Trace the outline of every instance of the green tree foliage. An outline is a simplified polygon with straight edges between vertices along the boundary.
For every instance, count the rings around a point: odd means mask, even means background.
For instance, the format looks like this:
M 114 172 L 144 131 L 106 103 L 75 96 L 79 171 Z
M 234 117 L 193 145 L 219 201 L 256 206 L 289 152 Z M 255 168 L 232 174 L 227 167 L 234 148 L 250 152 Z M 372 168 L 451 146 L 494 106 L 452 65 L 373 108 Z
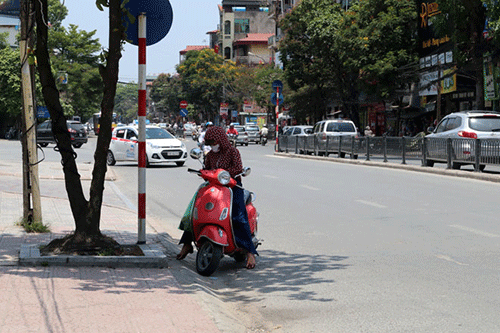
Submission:
M 137 119 L 138 105 L 138 85 L 134 83 L 123 84 L 119 83 L 117 87 L 115 98 L 115 105 L 114 110 L 117 115 L 119 120 L 123 123 L 129 123 L 136 119 Z
M 399 69 L 402 65 L 415 60 L 416 7 L 414 0 L 369 0 L 357 2 L 346 12 L 341 6 L 328 0 L 304 0 L 279 23 L 286 34 L 280 46 L 281 58 L 285 68 L 285 76 L 290 86 L 296 93 L 294 97 L 295 104 L 316 118 L 324 116 L 331 101 L 336 101 L 342 105 L 344 112 L 359 124 L 358 116 L 359 96 L 361 92 L 369 93 L 375 98 L 387 98 L 394 89 L 398 87 Z
M 153 82 L 150 94 L 151 99 L 155 102 L 155 106 L 156 110 L 162 112 L 171 118 L 176 117 L 179 111 L 179 101 L 188 99 L 182 89 L 182 84 L 180 76 L 172 76 L 169 74 L 162 74 L 157 77 L 157 79 Z M 192 103 L 201 104 L 192 100 Z
M 400 69 L 409 64 L 416 64 L 417 60 L 416 45 L 417 9 L 413 0 L 367 0 L 355 4 L 351 9 L 354 14 L 354 20 L 347 31 L 349 36 L 356 42 L 357 57 L 349 57 L 350 66 L 354 68 L 358 67 L 362 69 L 361 78 L 364 91 L 372 92 L 377 96 L 383 98 L 390 96 L 391 92 L 402 83 L 408 80 L 408 76 Z
M 61 93 L 61 101 L 63 104 L 66 116 L 78 115 L 85 119 L 91 118 L 92 114 L 100 110 L 99 103 L 102 93 L 102 80 L 99 74 L 98 68 L 99 62 L 99 53 L 101 46 L 98 40 L 94 38 L 96 31 L 87 32 L 83 30 L 79 30 L 77 26 L 71 24 L 68 29 L 62 26 L 62 22 L 65 18 L 67 14 L 67 9 L 57 0 L 49 0 L 49 16 L 50 24 L 48 44 L 50 49 L 54 51 L 54 55 L 51 60 L 54 73 L 56 77 L 57 87 Z M 62 82 L 67 77 L 67 83 Z
M 284 105 L 290 105 L 290 99 L 289 97 L 291 92 L 286 81 L 284 79 L 284 74 L 282 70 L 272 65 L 261 65 L 249 69 L 251 80 L 247 86 L 251 88 L 249 92 L 249 97 L 255 101 L 257 105 L 267 109 L 268 115 L 267 121 L 273 123 L 275 122 L 275 104 L 271 104 L 271 95 L 273 92 L 272 85 L 273 81 L 278 80 L 282 81 L 285 84 L 282 92 L 284 96 Z
M 19 51 L 11 49 L 9 46 L 0 49 L 0 86 L 2 90 L 0 94 L 0 115 L 3 119 L 12 118 L 19 116 L 22 104 L 21 93 L 21 68 L 19 56 Z
M 196 110 L 202 113 L 204 119 L 214 119 L 218 113 L 220 103 L 226 100 L 225 92 L 238 73 L 236 65 L 231 61 L 225 61 L 211 49 L 204 49 L 200 51 L 190 51 L 186 53 L 184 61 L 176 67 L 178 75 L 180 75 L 182 88 L 186 99 L 189 103 L 194 105 Z

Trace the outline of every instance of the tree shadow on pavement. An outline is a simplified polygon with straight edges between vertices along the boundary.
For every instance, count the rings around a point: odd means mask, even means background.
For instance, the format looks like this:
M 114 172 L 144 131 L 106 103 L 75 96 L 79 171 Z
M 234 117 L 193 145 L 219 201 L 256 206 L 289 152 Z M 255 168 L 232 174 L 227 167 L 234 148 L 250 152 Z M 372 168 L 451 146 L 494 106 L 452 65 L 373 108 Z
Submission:
M 220 277 L 228 274 L 237 275 L 237 285 L 226 284 L 226 288 L 232 288 L 239 293 L 235 300 L 242 301 L 258 301 L 252 296 L 242 296 L 241 293 L 252 292 L 263 295 L 273 293 L 282 295 L 291 300 L 305 300 L 321 302 L 328 302 L 334 300 L 330 298 L 324 298 L 323 294 L 313 291 L 331 287 L 329 286 L 336 281 L 331 277 L 335 276 L 334 271 L 346 269 L 349 265 L 340 263 L 349 258 L 344 256 L 300 254 L 271 250 L 259 251 L 256 268 L 252 270 L 247 270 L 244 264 L 236 263 L 232 258 L 226 257 L 222 260 L 220 268 L 214 275 Z
M 219 296 L 223 296 L 225 300 L 239 302 L 257 302 L 273 293 L 292 300 L 304 300 L 320 302 L 329 302 L 334 299 L 324 297 L 318 290 L 329 288 L 336 281 L 331 277 L 335 276 L 335 271 L 346 269 L 350 265 L 341 263 L 349 257 L 343 256 L 298 254 L 272 250 L 262 250 L 257 258 L 257 265 L 255 269 L 249 270 L 245 268 L 245 262 L 238 263 L 232 258 L 226 256 L 221 260 L 218 270 L 209 277 L 204 277 L 197 274 L 195 265 L 196 251 L 181 262 L 171 261 L 173 267 L 172 271 L 187 290 L 195 291 L 200 290 L 208 291 Z M 185 273 L 187 268 L 190 274 Z
M 261 250 L 257 262 L 257 267 L 252 270 L 247 270 L 244 263 L 238 263 L 233 259 L 226 256 L 222 259 L 218 269 L 211 277 L 204 277 L 196 273 L 195 263 L 196 251 L 185 260 L 181 262 L 175 260 L 172 251 L 176 241 L 169 237 L 170 247 L 165 250 L 168 255 L 170 269 L 144 268 L 71 267 L 65 266 L 31 267 L 0 265 L 1 275 L 8 274 L 40 279 L 40 285 L 45 285 L 66 279 L 75 280 L 69 284 L 73 290 L 87 291 L 103 291 L 111 294 L 134 293 L 149 293 L 162 290 L 172 294 L 196 293 L 201 290 L 217 296 L 223 296 L 225 300 L 239 302 L 257 302 L 273 293 L 292 300 L 304 300 L 320 302 L 328 302 L 334 299 L 325 297 L 320 291 L 330 288 L 334 282 L 335 271 L 346 269 L 350 265 L 341 263 L 349 258 L 342 256 L 315 254 L 301 254 L 272 250 Z M 48 241 L 47 235 L 9 235 L 3 234 L 1 239 L 5 241 L 0 248 L 0 259 L 7 254 L 8 243 L 25 243 L 35 244 Z M 149 244 L 162 242 L 164 246 L 168 235 L 162 233 L 147 239 Z M 123 238 L 135 239 L 135 233 L 121 232 Z

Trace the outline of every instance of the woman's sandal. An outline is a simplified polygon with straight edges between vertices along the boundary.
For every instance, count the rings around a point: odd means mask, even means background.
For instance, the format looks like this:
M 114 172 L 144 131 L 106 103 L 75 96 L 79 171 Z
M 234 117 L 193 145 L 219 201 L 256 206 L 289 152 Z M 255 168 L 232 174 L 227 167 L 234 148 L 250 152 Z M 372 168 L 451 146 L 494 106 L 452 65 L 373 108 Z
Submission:
M 251 269 L 255 268 L 256 265 L 255 256 L 247 256 L 247 260 L 246 267 L 247 269 Z
M 183 260 L 188 254 L 193 253 L 193 249 L 194 250 L 192 245 L 190 246 L 184 245 L 181 250 L 179 254 L 177 254 L 176 259 L 179 260 Z

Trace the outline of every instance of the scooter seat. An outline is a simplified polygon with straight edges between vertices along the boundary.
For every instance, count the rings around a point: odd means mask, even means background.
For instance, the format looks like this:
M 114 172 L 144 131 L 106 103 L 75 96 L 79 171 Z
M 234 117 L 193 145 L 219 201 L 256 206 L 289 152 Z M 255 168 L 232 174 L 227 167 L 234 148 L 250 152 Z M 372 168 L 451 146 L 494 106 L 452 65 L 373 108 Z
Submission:
M 249 190 L 244 189 L 244 199 L 245 205 L 247 205 L 251 203 L 252 201 L 252 192 L 248 191 Z

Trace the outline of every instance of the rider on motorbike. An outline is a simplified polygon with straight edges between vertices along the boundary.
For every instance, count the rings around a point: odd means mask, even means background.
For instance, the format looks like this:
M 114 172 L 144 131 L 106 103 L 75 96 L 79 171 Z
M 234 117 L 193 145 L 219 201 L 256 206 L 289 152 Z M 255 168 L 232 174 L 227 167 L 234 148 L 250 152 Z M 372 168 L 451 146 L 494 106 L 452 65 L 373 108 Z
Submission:
M 223 129 L 217 126 L 212 126 L 206 131 L 205 138 L 205 144 L 211 146 L 211 151 L 205 156 L 204 169 L 209 170 L 221 168 L 227 170 L 241 187 L 241 177 L 235 177 L 243 172 L 241 157 L 239 151 L 231 145 Z M 244 199 L 244 193 L 242 188 L 236 186 L 232 189 L 233 193 L 232 214 L 233 230 L 237 245 L 247 251 L 247 260 L 246 267 L 252 270 L 255 266 L 255 256 L 257 252 L 253 243 Z M 193 237 L 192 233 L 185 230 L 179 243 L 184 245 L 177 257 L 178 261 L 184 259 L 188 254 L 193 252 Z
M 268 131 L 268 129 L 265 123 L 262 128 L 261 128 L 259 132 L 260 137 L 261 141 L 264 137 L 267 139 Z
M 213 126 L 213 122 L 209 121 L 205 124 L 204 128 L 205 127 L 203 131 L 201 133 L 198 139 L 199 144 L 198 144 L 199 146 L 203 151 L 205 155 L 210 151 L 210 147 L 209 146 L 205 144 L 205 136 L 206 132 L 210 126 Z
M 238 131 L 233 127 L 235 126 L 231 124 L 227 132 L 225 133 L 228 135 L 234 135 L 238 136 L 239 135 Z

